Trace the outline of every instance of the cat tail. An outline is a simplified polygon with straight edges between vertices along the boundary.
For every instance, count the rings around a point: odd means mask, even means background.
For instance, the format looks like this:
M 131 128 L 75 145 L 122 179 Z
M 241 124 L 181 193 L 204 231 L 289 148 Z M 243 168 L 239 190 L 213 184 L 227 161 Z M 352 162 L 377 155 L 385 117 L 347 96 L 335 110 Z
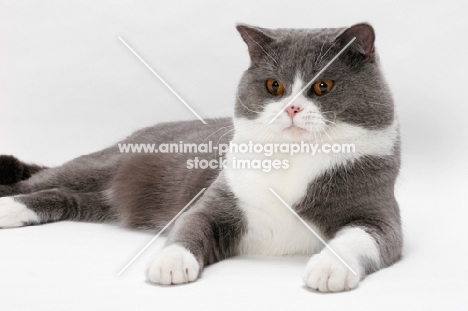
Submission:
M 11 185 L 23 180 L 29 179 L 32 175 L 37 173 L 42 170 L 47 168 L 47 167 L 34 164 L 28 164 L 21 161 L 15 157 L 10 155 L 0 155 L 0 185 Z

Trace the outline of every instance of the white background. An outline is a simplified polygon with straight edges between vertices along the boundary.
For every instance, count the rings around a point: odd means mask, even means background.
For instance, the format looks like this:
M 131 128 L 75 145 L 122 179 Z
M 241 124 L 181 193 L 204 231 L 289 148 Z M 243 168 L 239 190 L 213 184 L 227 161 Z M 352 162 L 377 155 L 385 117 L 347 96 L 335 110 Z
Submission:
M 341 27 L 364 21 L 370 22 L 376 30 L 376 43 L 383 67 L 394 94 L 402 125 L 403 147 L 403 165 L 397 188 L 397 196 L 401 206 L 405 236 L 404 259 L 394 266 L 367 277 L 355 291 L 336 294 L 322 294 L 306 289 L 300 278 L 308 258 L 236 258 L 208 267 L 199 281 L 186 286 L 164 287 L 145 284 L 143 270 L 148 257 L 162 247 L 163 239 L 159 240 L 120 277 L 115 276 L 129 259 L 151 239 L 152 235 L 111 226 L 68 222 L 0 231 L 0 310 L 58 310 L 69 309 L 110 310 L 178 310 L 182 309 L 227 310 L 253 309 L 264 310 L 336 310 L 340 308 L 351 310 L 466 310 L 468 286 L 466 227 L 467 217 L 467 92 L 467 3 L 460 1 L 319 1 L 184 1 L 0 1 L 0 154 L 13 154 L 24 160 L 52 166 L 112 144 L 135 130 L 162 121 L 195 118 L 136 58 L 116 37 L 121 36 L 204 118 L 232 115 L 237 81 L 249 62 L 245 46 L 234 27 L 237 21 L 267 27 L 309 28 Z

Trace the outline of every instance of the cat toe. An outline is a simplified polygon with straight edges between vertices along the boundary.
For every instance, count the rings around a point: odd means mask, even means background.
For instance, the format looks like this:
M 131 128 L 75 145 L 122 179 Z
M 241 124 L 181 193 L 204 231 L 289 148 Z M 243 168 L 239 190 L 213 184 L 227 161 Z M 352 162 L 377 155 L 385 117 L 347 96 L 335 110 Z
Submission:
M 152 261 L 149 264 L 146 271 L 147 280 L 153 283 L 165 285 L 189 283 L 196 280 L 198 276 L 200 268 L 199 264 L 194 255 L 184 247 L 177 245 L 172 245 L 163 249 L 163 251 Z
M 356 275 L 348 268 L 333 254 L 327 251 L 323 251 L 322 253 L 314 255 L 309 261 L 303 277 L 304 282 L 311 288 L 323 292 L 338 292 L 352 289 L 356 287 L 360 281 L 360 277 L 359 273 Z

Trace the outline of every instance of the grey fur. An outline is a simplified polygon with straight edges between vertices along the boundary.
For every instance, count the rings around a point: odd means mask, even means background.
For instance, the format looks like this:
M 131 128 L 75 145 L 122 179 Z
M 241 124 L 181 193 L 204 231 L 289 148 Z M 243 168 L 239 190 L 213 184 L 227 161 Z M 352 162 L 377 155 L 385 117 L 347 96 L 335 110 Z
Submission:
M 360 227 L 373 236 L 379 246 L 381 262 L 384 267 L 391 265 L 401 257 L 402 243 L 401 225 L 398 205 L 394 197 L 394 186 L 400 164 L 400 156 L 375 157 L 369 156 L 344 166 L 325 173 L 313 182 L 309 184 L 306 196 L 294 208 L 303 219 L 312 220 L 329 239 L 333 238 L 337 231 L 345 227 Z M 379 268 L 371 263 L 366 267 L 367 273 L 373 272 Z M 396 153 L 399 154 L 399 146 L 396 146 Z
M 185 247 L 191 251 L 197 259 L 201 268 L 208 265 L 237 254 L 238 250 L 237 247 L 242 236 L 245 232 L 245 220 L 242 213 L 238 207 L 238 202 L 234 194 L 230 190 L 224 179 L 222 172 L 216 181 L 215 181 L 193 208 L 181 216 L 177 222 L 165 245 L 170 245 L 176 243 Z

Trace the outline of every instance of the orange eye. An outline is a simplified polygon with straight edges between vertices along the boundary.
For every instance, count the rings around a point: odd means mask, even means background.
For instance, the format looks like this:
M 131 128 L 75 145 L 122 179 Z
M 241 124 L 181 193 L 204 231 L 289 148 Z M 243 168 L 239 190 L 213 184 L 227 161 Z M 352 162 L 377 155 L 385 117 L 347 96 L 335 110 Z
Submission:
M 276 96 L 280 95 L 284 93 L 284 85 L 280 82 L 274 79 L 268 79 L 266 82 L 266 87 L 269 92 L 270 93 Z
M 327 94 L 332 88 L 334 84 L 335 83 L 331 80 L 317 80 L 313 85 L 313 90 L 316 95 L 321 96 Z

